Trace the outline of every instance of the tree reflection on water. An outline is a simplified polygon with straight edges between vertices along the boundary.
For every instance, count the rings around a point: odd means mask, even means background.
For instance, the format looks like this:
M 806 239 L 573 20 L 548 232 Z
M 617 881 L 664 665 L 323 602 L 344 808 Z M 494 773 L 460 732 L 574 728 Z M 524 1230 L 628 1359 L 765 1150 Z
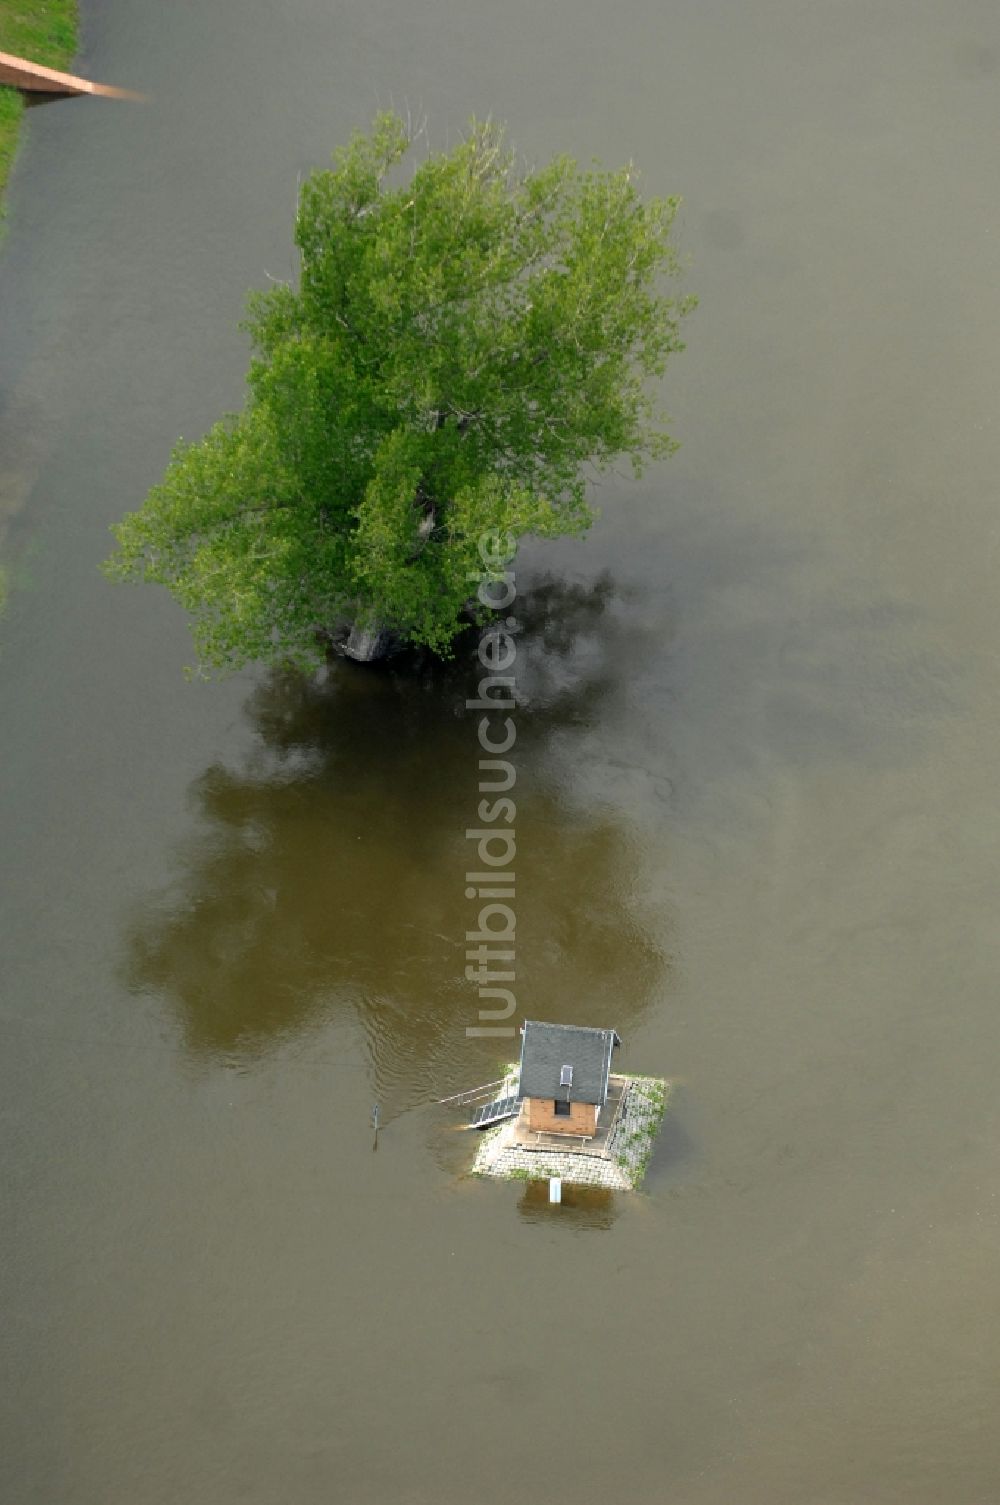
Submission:
M 475 1046 L 488 1064 L 517 1047 L 504 1041 L 469 1042 L 464 1027 L 477 1023 L 477 991 L 464 977 L 465 933 L 476 911 L 463 894 L 472 845 L 463 833 L 478 820 L 476 720 L 463 706 L 480 673 L 471 636 L 450 665 L 414 657 L 376 670 L 338 662 L 317 680 L 273 673 L 252 694 L 246 709 L 257 737 L 242 767 L 210 766 L 191 788 L 198 828 L 179 855 L 180 875 L 170 892 L 142 905 L 127 937 L 125 971 L 131 989 L 160 996 L 175 1010 L 187 1048 L 200 1058 L 247 1065 L 290 1037 L 347 1014 L 361 1020 L 381 1088 L 411 1099 L 449 1088 Z M 645 927 L 637 881 L 636 834 L 611 807 L 580 811 L 567 776 L 567 740 L 609 713 L 626 628 L 616 610 L 614 585 L 606 578 L 583 588 L 543 583 L 519 604 L 524 629 L 516 674 L 524 705 L 517 713 L 517 1015 L 627 1027 L 650 1000 L 664 977 L 665 959 Z

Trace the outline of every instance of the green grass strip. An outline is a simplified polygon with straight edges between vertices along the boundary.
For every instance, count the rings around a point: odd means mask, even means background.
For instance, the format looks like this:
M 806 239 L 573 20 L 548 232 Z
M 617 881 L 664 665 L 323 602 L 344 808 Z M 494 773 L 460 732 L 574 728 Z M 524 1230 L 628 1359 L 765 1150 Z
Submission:
M 77 49 L 77 0 L 0 0 L 0 50 L 56 69 L 66 69 Z M 0 85 L 0 202 L 14 160 L 24 105 L 20 91 Z

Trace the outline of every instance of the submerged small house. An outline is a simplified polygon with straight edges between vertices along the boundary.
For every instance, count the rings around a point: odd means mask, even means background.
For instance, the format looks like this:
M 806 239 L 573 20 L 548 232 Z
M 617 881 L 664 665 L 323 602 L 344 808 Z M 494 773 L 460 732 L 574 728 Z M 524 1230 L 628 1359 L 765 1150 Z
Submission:
M 613 1050 L 622 1043 L 614 1030 L 528 1021 L 523 1025 L 518 1094 L 521 1121 L 529 1133 L 567 1136 L 589 1139 L 597 1134 L 601 1111 L 607 1104 Z
M 634 1189 L 641 1183 L 664 1112 L 669 1085 L 659 1078 L 611 1073 L 613 1052 L 622 1044 L 615 1030 L 527 1021 L 522 1028 L 520 1063 L 507 1068 L 503 1078 L 441 1100 L 441 1105 L 471 1109 L 468 1128 L 482 1132 L 472 1166 L 473 1175 L 526 1179 L 564 1179 L 571 1183 L 621 1190 Z

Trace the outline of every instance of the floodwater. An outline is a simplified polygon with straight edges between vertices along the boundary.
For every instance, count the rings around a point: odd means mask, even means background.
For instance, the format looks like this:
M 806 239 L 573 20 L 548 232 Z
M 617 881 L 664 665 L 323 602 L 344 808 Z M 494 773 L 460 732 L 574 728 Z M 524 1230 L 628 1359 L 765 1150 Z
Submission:
M 147 104 L 78 100 L 34 110 L 10 198 L 10 231 L 0 259 L 0 465 L 11 595 L 0 637 L 3 1420 L 0 1424 L 0 1499 L 19 1505 L 506 1502 L 520 1492 L 674 1505 L 981 1505 L 1000 1499 L 998 1251 L 998 652 L 1000 215 L 995 188 L 1000 19 L 986 0 L 509 4 L 107 0 L 85 6 L 80 72 L 147 93 Z M 251 672 L 214 686 L 184 680 L 190 650 L 181 613 L 155 591 L 113 589 L 96 573 L 111 523 L 160 476 L 171 445 L 240 403 L 246 349 L 236 328 L 245 289 L 288 274 L 296 181 L 378 107 L 395 103 L 447 141 L 473 111 L 506 119 L 525 152 L 639 161 L 649 189 L 686 195 L 679 232 L 702 303 L 666 389 L 682 451 L 639 483 L 611 476 L 599 491 L 603 519 L 587 542 L 527 549 L 519 562 L 518 987 L 522 1014 L 616 1026 L 626 1065 L 675 1080 L 674 1106 L 642 1196 L 577 1196 L 551 1211 L 530 1188 L 467 1178 L 470 1145 L 432 1101 L 491 1076 L 506 1042 L 467 1039 L 477 1000 L 463 976 L 465 828 L 475 824 L 475 724 L 462 707 L 475 664 L 337 667 L 315 684 Z M 373 1153 L 372 1102 L 385 1123 Z

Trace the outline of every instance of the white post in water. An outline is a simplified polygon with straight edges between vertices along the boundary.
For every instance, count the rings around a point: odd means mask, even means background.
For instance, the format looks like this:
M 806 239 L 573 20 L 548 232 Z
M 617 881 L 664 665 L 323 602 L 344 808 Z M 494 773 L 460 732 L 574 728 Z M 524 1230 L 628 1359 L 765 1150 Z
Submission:
M 550 1177 L 549 1182 L 549 1200 L 550 1204 L 557 1204 L 561 1203 L 561 1177 Z

